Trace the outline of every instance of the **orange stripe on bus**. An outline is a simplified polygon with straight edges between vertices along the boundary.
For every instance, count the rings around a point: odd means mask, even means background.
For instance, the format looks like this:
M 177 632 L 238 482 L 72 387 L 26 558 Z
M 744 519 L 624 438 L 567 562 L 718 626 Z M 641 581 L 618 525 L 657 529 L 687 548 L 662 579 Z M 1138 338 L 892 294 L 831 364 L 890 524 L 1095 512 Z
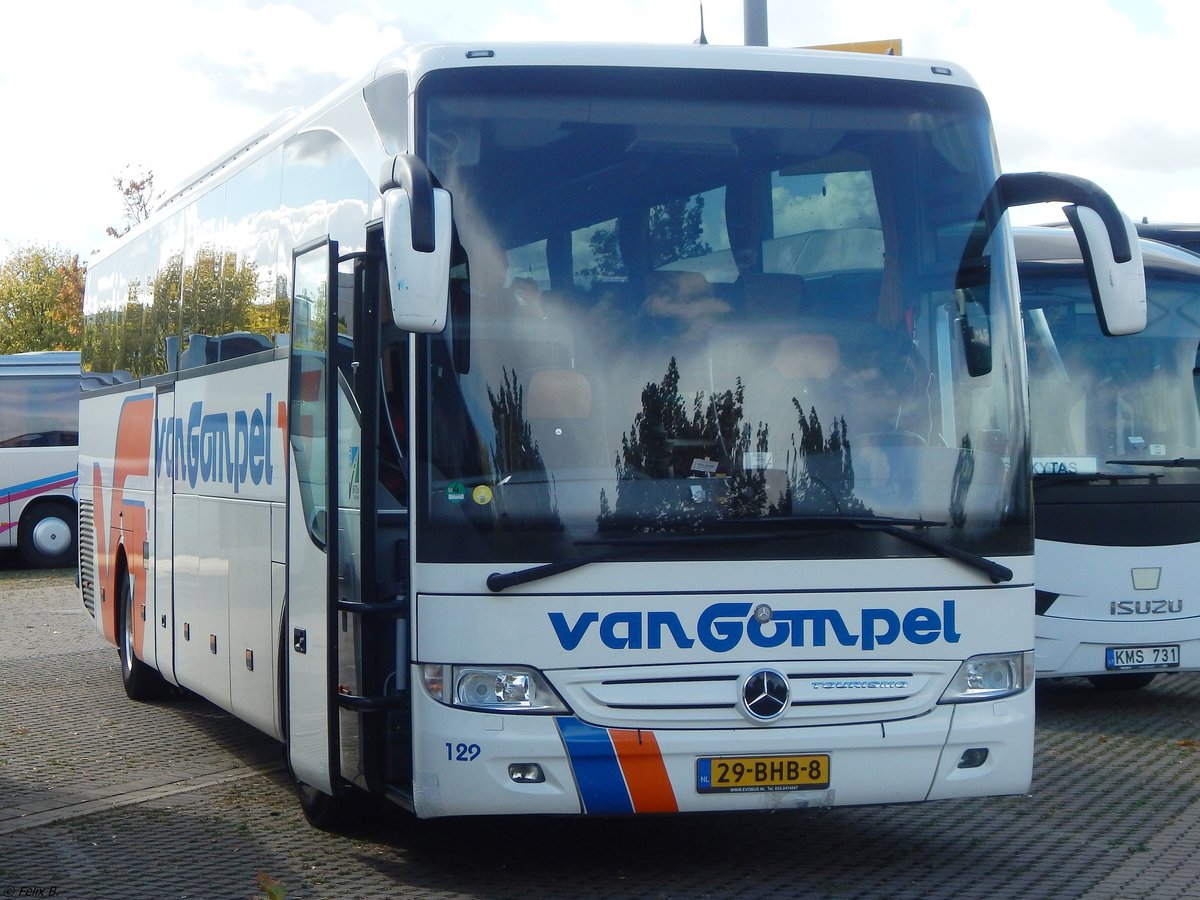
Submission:
M 98 465 L 94 465 L 94 512 L 99 520 L 96 533 L 102 599 L 112 600 L 101 612 L 102 632 L 111 643 L 117 644 L 117 552 L 122 543 L 127 547 L 130 573 L 135 576 L 134 608 L 138 613 L 133 622 L 135 647 L 140 654 L 144 626 L 141 617 L 146 601 L 146 582 L 142 548 L 147 537 L 148 524 L 145 504 L 125 505 L 125 486 L 130 477 L 150 475 L 154 417 L 154 394 L 129 397 L 123 402 L 118 418 L 110 501 L 106 510 L 102 502 L 103 478 Z
M 619 729 L 608 729 L 618 757 L 635 812 L 639 813 L 656 812 L 678 812 L 678 807 L 656 738 L 652 731 Z

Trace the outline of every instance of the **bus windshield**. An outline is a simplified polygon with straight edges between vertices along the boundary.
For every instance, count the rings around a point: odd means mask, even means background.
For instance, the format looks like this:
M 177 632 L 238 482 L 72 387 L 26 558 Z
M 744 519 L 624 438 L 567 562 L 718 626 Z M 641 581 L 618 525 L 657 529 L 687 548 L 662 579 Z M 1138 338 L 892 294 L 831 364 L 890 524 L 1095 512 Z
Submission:
M 964 260 L 964 247 L 997 172 L 985 105 L 974 89 L 890 80 L 865 91 L 855 78 L 769 73 L 586 69 L 512 69 L 435 71 L 418 90 L 417 147 L 453 199 L 457 241 L 448 329 L 418 343 L 416 506 L 423 525 L 420 558 L 431 561 L 569 560 L 626 537 L 646 539 L 653 559 L 927 556 L 928 548 L 867 529 L 838 529 L 836 520 L 901 519 L 940 543 L 978 554 L 1026 553 L 1031 547 L 1024 409 L 1019 390 L 1018 338 L 1006 223 L 995 232 L 982 258 Z
M 1200 416 L 1196 378 L 1200 338 L 1200 268 L 1192 254 L 1160 246 L 1146 262 L 1148 317 L 1145 331 L 1115 340 L 1102 335 L 1087 280 L 1078 264 L 1032 263 L 1022 268 L 1022 295 L 1031 379 L 1033 466 L 1035 476 L 1084 480 L 1091 476 L 1151 477 L 1168 482 L 1200 482 Z

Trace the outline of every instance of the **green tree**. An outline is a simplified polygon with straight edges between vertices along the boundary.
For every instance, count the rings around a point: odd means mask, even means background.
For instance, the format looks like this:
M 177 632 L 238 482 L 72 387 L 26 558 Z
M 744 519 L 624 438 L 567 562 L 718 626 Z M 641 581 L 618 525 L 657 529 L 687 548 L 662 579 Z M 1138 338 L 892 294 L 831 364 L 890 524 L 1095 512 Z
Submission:
M 871 512 L 854 493 L 855 479 L 850 441 L 845 417 L 834 417 L 827 434 L 813 406 L 806 415 L 798 399 L 793 397 L 792 402 L 797 414 L 799 437 L 793 432 L 788 458 L 789 480 L 793 503 L 806 513 L 840 515 L 867 514 Z
M 677 528 L 685 524 L 698 526 L 717 517 L 762 516 L 768 505 L 764 475 L 745 469 L 745 458 L 752 442 L 750 425 L 743 426 L 745 389 L 739 377 L 731 389 L 699 392 L 687 399 L 679 390 L 680 375 L 676 359 L 671 356 L 662 380 L 644 385 L 641 405 L 628 432 L 622 434 L 622 448 L 615 461 L 617 478 L 615 510 L 610 508 L 607 496 L 602 493 L 599 526 L 620 519 L 646 529 Z M 723 499 L 718 509 L 696 504 L 679 492 L 645 491 L 646 480 L 700 480 L 711 474 L 720 478 Z M 768 442 L 766 426 L 758 426 L 756 449 L 766 453 Z
M 624 277 L 629 275 L 629 269 L 621 254 L 619 231 L 621 227 L 644 230 L 649 256 L 648 262 L 651 270 L 678 260 L 712 253 L 711 245 L 702 239 L 705 198 L 701 194 L 665 202 L 651 207 L 643 218 L 631 217 L 623 220 L 616 229 L 597 229 L 590 238 L 590 247 L 595 265 L 580 271 L 578 275 L 596 277 Z
M 495 445 L 490 455 L 497 485 L 509 484 L 511 475 L 518 478 L 510 489 L 499 491 L 496 499 L 507 522 L 520 522 L 527 526 L 558 531 L 562 528 L 543 457 L 533 437 L 532 427 L 524 411 L 524 388 L 517 379 L 516 371 L 503 369 L 503 382 L 495 392 L 490 384 L 487 389 L 496 433 Z
M 703 232 L 702 221 L 705 200 L 703 194 L 688 198 L 680 198 L 652 207 L 649 212 L 649 244 L 651 268 L 656 268 L 674 261 L 708 254 L 712 252 L 711 245 L 700 239 Z
M 31 246 L 17 249 L 0 268 L 0 353 L 50 350 L 79 350 L 82 338 L 82 298 L 85 269 L 77 254 L 71 254 L 58 247 Z
M 198 249 L 190 265 L 184 265 L 182 254 L 173 254 L 155 275 L 147 293 L 139 281 L 130 282 L 126 301 L 115 308 L 98 311 L 89 320 L 85 358 L 94 370 L 125 369 L 139 377 L 167 371 L 166 339 L 183 333 L 215 336 L 234 331 L 253 331 L 269 338 L 286 329 L 289 306 L 285 298 L 260 296 L 256 264 L 205 244 Z M 316 298 L 319 306 L 325 304 L 324 296 Z M 184 298 L 181 324 L 180 296 Z

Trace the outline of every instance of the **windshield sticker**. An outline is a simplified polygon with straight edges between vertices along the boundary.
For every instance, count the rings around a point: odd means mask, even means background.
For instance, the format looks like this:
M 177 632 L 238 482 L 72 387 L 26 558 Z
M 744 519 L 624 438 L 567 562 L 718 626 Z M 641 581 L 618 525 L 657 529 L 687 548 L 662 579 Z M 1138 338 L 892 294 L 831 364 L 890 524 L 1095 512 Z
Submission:
M 493 496 L 493 491 L 488 485 L 477 485 L 472 492 L 472 498 L 475 503 L 480 506 L 485 506 L 491 503 Z
M 1034 475 L 1086 474 L 1096 474 L 1098 470 L 1098 461 L 1096 457 L 1034 457 L 1032 465 L 1032 471 Z
M 460 503 L 464 501 L 466 497 L 466 486 L 460 482 L 451 482 L 446 489 L 446 499 L 452 503 Z

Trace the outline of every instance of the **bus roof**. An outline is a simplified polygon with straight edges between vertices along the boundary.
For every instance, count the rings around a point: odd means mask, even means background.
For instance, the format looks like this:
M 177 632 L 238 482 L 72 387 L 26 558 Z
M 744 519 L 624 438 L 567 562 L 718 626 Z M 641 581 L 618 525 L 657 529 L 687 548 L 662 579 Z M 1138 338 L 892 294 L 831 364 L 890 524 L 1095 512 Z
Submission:
M 1022 265 L 1053 264 L 1078 264 L 1082 262 L 1078 241 L 1073 230 L 1065 226 L 1020 226 L 1012 228 L 1018 263 Z M 1140 243 L 1145 268 L 1196 278 L 1200 278 L 1200 256 L 1173 245 L 1143 237 Z
M 449 43 L 407 45 L 383 57 L 367 75 L 351 80 L 308 108 L 283 112 L 207 165 L 200 168 L 166 193 L 157 210 L 166 209 L 219 176 L 233 174 L 236 161 L 247 162 L 320 119 L 326 111 L 388 75 L 407 73 L 409 92 L 426 74 L 439 69 L 544 66 L 643 68 L 774 72 L 901 80 L 962 86 L 978 90 L 976 83 L 964 69 L 949 62 L 916 58 L 816 49 L 680 44 L 524 43 Z
M 79 351 L 35 351 L 0 356 L 0 377 L 11 376 L 46 375 L 79 375 L 81 370 L 81 355 Z
M 945 61 L 819 49 L 702 44 L 480 43 L 417 44 L 405 47 L 381 59 L 374 72 L 375 79 L 396 71 L 408 71 L 414 82 L 431 70 L 451 68 L 506 66 L 548 66 L 658 68 L 769 71 L 951 83 L 977 88 L 973 79 L 962 67 Z
M 1160 222 L 1150 222 L 1143 220 L 1135 223 L 1135 227 L 1140 236 L 1181 247 L 1192 252 L 1200 253 L 1200 224 L 1194 223 Z

